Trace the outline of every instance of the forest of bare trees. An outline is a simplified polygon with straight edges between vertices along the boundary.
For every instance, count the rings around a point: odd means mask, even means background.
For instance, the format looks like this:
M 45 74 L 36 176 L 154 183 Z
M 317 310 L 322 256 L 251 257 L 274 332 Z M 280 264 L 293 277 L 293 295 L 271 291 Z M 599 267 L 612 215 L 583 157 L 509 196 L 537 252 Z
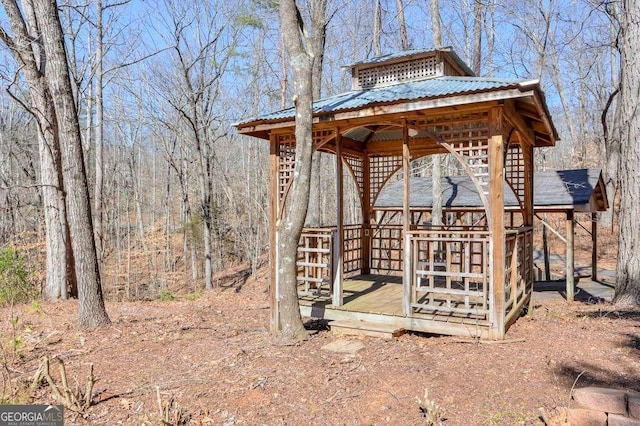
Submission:
M 77 295 L 95 308 L 101 289 L 108 299 L 153 298 L 166 289 L 194 291 L 216 287 L 216 277 L 228 268 L 242 264 L 253 274 L 265 261 L 269 243 L 269 147 L 261 141 L 238 135 L 232 125 L 241 119 L 294 104 L 291 97 L 302 75 L 309 75 L 308 95 L 317 98 L 348 90 L 350 78 L 341 66 L 404 49 L 451 45 L 479 76 L 540 79 L 561 137 L 559 145 L 539 153 L 536 162 L 538 168 L 604 167 L 610 197 L 615 196 L 619 178 L 638 171 L 620 166 L 629 155 L 638 155 L 637 140 L 616 121 L 629 97 L 620 97 L 621 64 L 635 71 L 635 80 L 622 79 L 627 85 L 637 84 L 637 57 L 620 56 L 620 49 L 631 49 L 618 38 L 625 24 L 621 3 L 585 0 L 511 1 L 363 0 L 310 0 L 297 2 L 302 31 L 291 22 L 280 29 L 278 3 L 267 0 L 210 1 L 168 0 L 157 2 L 106 0 L 59 0 L 57 10 L 46 0 L 3 0 L 0 28 L 2 47 L 0 105 L 0 247 L 15 246 L 29 261 L 43 297 L 54 299 Z M 324 222 L 325 211 L 335 211 L 335 187 L 311 195 L 312 222 Z M 335 164 L 318 158 L 312 167 L 322 173 L 335 173 Z M 109 321 L 105 314 L 80 319 L 89 326 Z M 55 43 L 57 28 L 63 32 L 67 58 Z M 638 199 L 637 173 L 633 185 L 622 185 L 622 190 Z M 613 208 L 603 218 L 603 226 L 614 226 Z M 620 138 L 636 148 L 621 151 Z M 351 209 L 348 195 L 344 209 L 347 218 Z

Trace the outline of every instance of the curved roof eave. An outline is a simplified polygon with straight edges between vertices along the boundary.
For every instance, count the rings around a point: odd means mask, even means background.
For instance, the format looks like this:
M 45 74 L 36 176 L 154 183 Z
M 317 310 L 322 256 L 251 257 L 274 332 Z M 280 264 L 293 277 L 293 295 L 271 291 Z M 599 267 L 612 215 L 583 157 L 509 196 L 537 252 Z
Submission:
M 486 79 L 474 77 L 461 77 L 445 78 L 441 78 L 390 86 L 367 90 L 347 92 L 314 102 L 314 121 L 326 121 L 322 119 L 332 115 L 336 122 L 340 118 L 335 115 L 352 115 L 352 113 L 378 107 L 408 104 L 416 104 L 415 110 L 419 110 L 425 103 L 456 98 L 461 98 L 448 106 L 469 104 L 481 101 L 475 97 L 481 94 L 494 94 L 483 101 L 508 99 L 510 98 L 532 96 L 532 100 L 551 136 L 554 140 L 558 140 L 558 135 L 546 105 L 544 94 L 540 88 L 538 80 L 520 80 Z M 286 127 L 292 125 L 295 118 L 295 108 L 292 107 L 234 124 L 240 132 L 266 138 L 270 127 Z M 412 91 L 412 87 L 419 83 L 428 86 L 429 82 L 444 83 L 446 88 L 429 95 L 428 92 Z M 262 127 L 261 131 L 256 130 L 256 126 Z M 396 91 L 389 97 L 389 91 Z M 410 96 L 412 93 L 419 96 Z M 409 89 L 405 91 L 402 86 Z M 432 108 L 438 108 L 435 104 Z

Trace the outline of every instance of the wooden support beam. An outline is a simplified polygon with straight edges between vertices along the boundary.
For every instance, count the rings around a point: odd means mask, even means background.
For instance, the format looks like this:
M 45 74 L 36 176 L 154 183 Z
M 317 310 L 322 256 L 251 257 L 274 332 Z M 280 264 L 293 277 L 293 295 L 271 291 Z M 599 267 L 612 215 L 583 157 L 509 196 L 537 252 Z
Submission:
M 567 244 L 567 239 L 554 229 L 555 228 L 551 225 L 544 219 L 537 214 L 534 215 L 538 218 L 545 228 L 549 230 L 557 236 L 563 243 Z
M 269 258 L 270 264 L 270 280 L 269 291 L 270 313 L 270 328 L 272 333 L 279 331 L 279 316 L 278 293 L 278 246 L 277 242 L 278 238 L 277 223 L 279 216 L 278 208 L 279 204 L 278 171 L 279 161 L 277 139 L 277 135 L 271 134 L 270 137 L 270 222 L 269 226 L 270 244 L 270 254 Z
M 336 129 L 336 192 L 337 196 L 336 209 L 336 223 L 337 231 L 334 238 L 333 260 L 335 268 L 335 275 L 333 278 L 333 304 L 335 308 L 343 304 L 343 274 L 344 250 L 343 237 L 344 233 L 343 218 L 343 171 L 342 148 L 342 137 Z
M 567 301 L 574 301 L 574 285 L 575 287 L 574 278 L 574 210 L 567 210 L 566 215 L 566 293 Z
M 499 340 L 503 339 L 506 331 L 505 316 L 505 263 L 506 259 L 505 248 L 504 207 L 504 145 L 502 108 L 493 108 L 490 112 L 489 123 L 491 136 L 488 142 L 489 168 L 489 228 L 491 235 L 490 245 L 491 249 L 490 264 L 492 287 L 491 326 L 490 334 L 492 339 Z
M 597 221 L 597 213 L 593 212 L 591 215 L 591 225 L 592 247 L 592 270 L 591 279 L 596 282 L 598 278 L 597 273 L 598 270 L 597 241 L 598 226 Z
M 512 99 L 507 99 L 504 104 L 504 111 L 505 117 L 515 128 L 517 130 L 521 140 L 530 146 L 535 146 L 535 137 L 533 132 L 529 126 L 525 122 L 520 114 L 516 109 L 515 104 L 516 101 Z
M 409 234 L 410 228 L 410 181 L 411 157 L 409 143 L 409 138 L 407 120 L 403 118 L 403 157 L 402 161 L 403 169 L 403 262 L 403 312 L 405 316 L 410 316 L 412 311 L 411 304 L 411 289 L 412 285 L 411 268 L 410 238 Z

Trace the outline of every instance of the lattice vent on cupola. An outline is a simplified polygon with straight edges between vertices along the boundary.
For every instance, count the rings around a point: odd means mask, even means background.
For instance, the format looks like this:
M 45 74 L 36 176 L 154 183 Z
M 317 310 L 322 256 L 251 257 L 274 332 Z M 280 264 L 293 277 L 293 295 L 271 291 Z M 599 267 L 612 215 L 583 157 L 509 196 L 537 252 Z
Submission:
M 370 62 L 360 63 L 352 66 L 352 90 L 358 90 L 389 86 L 402 83 L 427 79 L 446 75 L 455 76 L 473 75 L 466 65 L 457 62 L 461 62 L 454 52 L 447 50 L 426 51 L 415 53 L 410 53 L 403 57 L 394 56 L 386 60 L 375 58 Z
M 438 75 L 437 61 L 435 56 L 420 58 L 398 63 L 377 66 L 377 67 L 361 69 L 358 70 L 358 81 L 360 88 L 366 89 L 370 88 L 390 85 L 403 82 L 433 77 Z

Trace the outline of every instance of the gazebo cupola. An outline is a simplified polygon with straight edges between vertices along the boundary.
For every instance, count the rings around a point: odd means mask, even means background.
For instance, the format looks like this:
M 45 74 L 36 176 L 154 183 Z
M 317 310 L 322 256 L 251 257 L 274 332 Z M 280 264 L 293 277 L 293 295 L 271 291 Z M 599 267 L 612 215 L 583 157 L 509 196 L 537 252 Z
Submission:
M 352 90 L 314 102 L 313 134 L 314 149 L 336 155 L 336 223 L 330 227 L 306 229 L 298 246 L 301 313 L 331 319 L 348 319 L 388 324 L 402 328 L 439 333 L 501 338 L 531 298 L 533 277 L 532 237 L 533 205 L 533 148 L 553 145 L 558 138 L 537 81 L 477 77 L 451 49 L 406 51 L 351 65 Z M 413 211 L 410 202 L 410 179 L 414 173 L 412 163 L 430 154 L 449 154 L 477 191 L 482 205 L 473 209 L 459 208 L 454 222 L 441 227 L 425 226 L 429 213 Z M 271 148 L 271 241 L 278 239 L 275 224 L 281 215 L 293 174 L 295 155 L 295 109 L 289 108 L 238 123 L 238 132 L 268 140 Z M 394 175 L 403 180 L 403 210 L 390 221 L 375 212 L 376 197 Z M 343 171 L 344 177 L 353 179 L 361 208 L 361 223 L 343 223 Z M 278 324 L 277 254 L 271 250 L 273 326 Z M 505 214 L 505 187 L 518 202 L 514 214 Z
M 388 86 L 411 81 L 417 81 L 444 76 L 474 76 L 474 72 L 465 65 L 452 50 L 444 51 L 421 51 L 411 54 L 404 52 L 398 54 L 383 56 L 370 61 L 357 63 L 350 66 L 352 75 L 352 91 Z

